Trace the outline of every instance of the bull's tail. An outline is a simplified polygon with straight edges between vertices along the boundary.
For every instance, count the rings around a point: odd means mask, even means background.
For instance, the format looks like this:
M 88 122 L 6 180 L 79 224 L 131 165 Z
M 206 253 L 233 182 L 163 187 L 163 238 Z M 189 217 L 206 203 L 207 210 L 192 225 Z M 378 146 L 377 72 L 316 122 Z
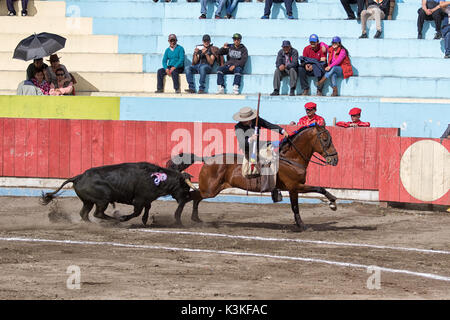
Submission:
M 205 160 L 201 157 L 199 157 L 194 154 L 190 153 L 181 153 L 175 156 L 174 156 L 169 160 L 168 160 L 166 164 L 166 168 L 172 169 L 181 172 L 185 170 L 197 161 L 203 162 Z
M 40 201 L 42 205 L 46 205 L 48 204 L 58 196 L 56 194 L 68 183 L 73 183 L 77 181 L 81 175 L 79 175 L 72 178 L 68 179 L 62 183 L 62 184 L 57 190 L 53 192 L 47 193 L 42 192 L 42 194 L 40 200 Z

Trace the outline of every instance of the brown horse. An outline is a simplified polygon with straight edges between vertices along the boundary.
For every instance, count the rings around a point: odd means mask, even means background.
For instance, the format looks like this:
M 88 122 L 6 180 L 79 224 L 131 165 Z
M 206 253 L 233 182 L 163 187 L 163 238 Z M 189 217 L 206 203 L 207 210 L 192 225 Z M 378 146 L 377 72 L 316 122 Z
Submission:
M 281 143 L 280 148 L 280 159 L 276 187 L 281 190 L 289 191 L 291 206 L 297 226 L 304 231 L 305 226 L 299 214 L 298 193 L 308 193 L 313 192 L 322 194 L 330 201 L 329 205 L 332 210 L 336 210 L 336 198 L 321 187 L 305 185 L 307 168 L 312 156 L 316 152 L 326 159 L 326 162 L 318 158 L 322 162 L 336 167 L 338 161 L 338 157 L 329 132 L 323 125 L 303 128 Z M 193 210 L 191 220 L 201 222 L 198 216 L 198 204 L 203 199 L 216 197 L 222 190 L 233 187 L 256 192 L 260 191 L 249 188 L 248 179 L 244 178 L 241 171 L 242 156 L 235 154 L 230 155 L 224 154 L 206 158 L 201 158 L 191 154 L 181 154 L 168 161 L 167 166 L 181 171 L 187 168 L 196 161 L 204 161 L 199 176 L 199 189 L 191 193 L 193 201 Z M 181 224 L 181 211 L 175 218 L 178 224 Z

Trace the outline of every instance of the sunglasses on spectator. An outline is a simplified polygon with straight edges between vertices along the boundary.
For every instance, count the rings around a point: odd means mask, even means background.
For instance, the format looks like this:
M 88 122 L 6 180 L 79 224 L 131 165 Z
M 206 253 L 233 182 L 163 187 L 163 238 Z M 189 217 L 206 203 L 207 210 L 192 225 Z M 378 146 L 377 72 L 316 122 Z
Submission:
M 170 42 L 177 42 L 177 40 L 173 39 L 171 39 Z
M 64 74 L 62 73 L 59 73 L 55 75 L 59 76 L 64 76 Z

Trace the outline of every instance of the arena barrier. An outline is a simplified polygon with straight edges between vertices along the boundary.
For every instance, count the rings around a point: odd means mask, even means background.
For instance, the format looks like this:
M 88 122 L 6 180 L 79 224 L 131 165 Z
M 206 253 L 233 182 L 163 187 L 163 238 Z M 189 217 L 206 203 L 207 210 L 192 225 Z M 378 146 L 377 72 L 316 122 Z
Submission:
M 182 152 L 192 152 L 198 155 L 208 156 L 223 152 L 238 152 L 233 123 L 158 122 L 150 121 L 84 120 L 0 118 L 0 176 L 7 177 L 52 178 L 67 178 L 78 174 L 92 167 L 124 162 L 146 161 L 162 165 L 172 156 Z M 449 139 L 444 140 L 442 146 L 437 139 L 408 138 L 398 137 L 399 130 L 395 128 L 351 128 L 327 127 L 332 136 L 333 142 L 339 154 L 339 164 L 335 167 L 322 167 L 312 163 L 308 167 L 307 183 L 335 189 L 366 190 L 379 190 L 379 201 L 385 201 L 442 204 L 450 204 L 449 191 Z M 197 181 L 201 164 L 197 163 L 186 171 L 194 175 L 193 181 Z M 262 129 L 261 138 L 266 140 L 269 133 Z M 407 148 L 419 141 L 419 147 Z M 286 127 L 289 131 L 295 127 Z M 430 164 L 431 158 L 434 165 Z

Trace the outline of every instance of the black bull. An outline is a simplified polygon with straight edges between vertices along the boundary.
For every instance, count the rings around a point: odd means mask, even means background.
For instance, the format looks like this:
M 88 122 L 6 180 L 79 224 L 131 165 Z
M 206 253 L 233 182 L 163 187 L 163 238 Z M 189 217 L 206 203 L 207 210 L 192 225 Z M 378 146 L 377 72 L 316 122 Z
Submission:
M 191 200 L 190 187 L 193 187 L 189 179 L 191 175 L 144 162 L 138 163 L 126 163 L 104 166 L 88 169 L 83 173 L 67 180 L 54 192 L 42 194 L 41 201 L 45 206 L 53 200 L 65 184 L 72 182 L 77 195 L 84 204 L 79 214 L 84 221 L 89 221 L 89 213 L 94 205 L 96 205 L 94 216 L 101 219 L 115 219 L 104 213 L 109 203 L 122 203 L 134 206 L 134 212 L 129 215 L 121 216 L 120 221 L 126 221 L 140 215 L 144 207 L 146 209 L 142 218 L 143 225 L 147 223 L 151 202 L 162 196 L 170 195 L 178 202 L 178 207 L 175 212 L 176 223 L 181 223 L 180 217 L 185 204 Z

